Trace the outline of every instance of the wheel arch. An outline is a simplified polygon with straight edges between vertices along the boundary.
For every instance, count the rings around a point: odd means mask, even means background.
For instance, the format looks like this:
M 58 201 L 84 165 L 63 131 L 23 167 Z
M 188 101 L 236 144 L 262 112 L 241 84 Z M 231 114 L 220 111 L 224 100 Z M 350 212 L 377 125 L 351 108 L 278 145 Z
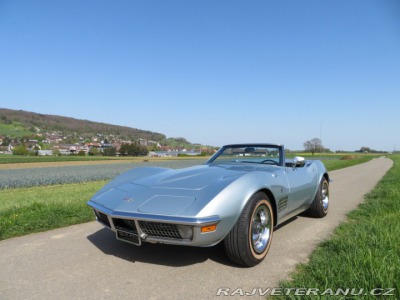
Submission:
M 234 226 L 224 238 L 224 245 L 227 256 L 235 263 L 248 267 L 254 266 L 262 261 L 267 254 L 270 247 L 275 224 L 276 207 L 275 202 L 275 198 L 270 190 L 266 188 L 262 188 L 255 191 L 249 199 L 245 203 L 245 207 Z M 259 218 L 258 222 L 254 217 L 255 213 L 263 206 L 265 207 L 269 206 L 268 211 L 272 214 L 273 224 L 269 223 L 268 231 L 259 228 L 260 224 L 256 226 L 256 238 L 254 238 L 253 225 L 261 222 Z M 259 246 L 255 246 L 256 242 Z M 265 234 L 269 235 L 267 238 Z M 262 242 L 259 241 L 261 237 Z
M 323 174 L 322 178 L 325 178 L 328 182 L 329 183 L 330 182 L 330 178 L 327 172 Z
M 259 192 L 264 192 L 268 197 L 273 208 L 273 212 L 274 228 L 277 224 L 277 209 L 276 200 L 272 192 L 267 188 L 262 188 L 254 193 L 253 195 Z M 251 198 L 250 196 L 249 200 Z

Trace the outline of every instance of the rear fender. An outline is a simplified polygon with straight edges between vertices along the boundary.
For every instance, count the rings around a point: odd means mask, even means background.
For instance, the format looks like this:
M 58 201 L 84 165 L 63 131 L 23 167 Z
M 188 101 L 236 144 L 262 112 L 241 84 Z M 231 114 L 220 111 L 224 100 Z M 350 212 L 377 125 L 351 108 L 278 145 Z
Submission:
M 318 180 L 317 184 L 315 188 L 314 194 L 310 203 L 311 205 L 311 203 L 315 197 L 318 191 L 320 184 L 321 183 L 323 179 L 325 179 L 329 182 L 330 182 L 330 178 L 328 173 L 324 165 L 321 161 L 317 160 L 313 162 L 316 166 L 318 174 Z

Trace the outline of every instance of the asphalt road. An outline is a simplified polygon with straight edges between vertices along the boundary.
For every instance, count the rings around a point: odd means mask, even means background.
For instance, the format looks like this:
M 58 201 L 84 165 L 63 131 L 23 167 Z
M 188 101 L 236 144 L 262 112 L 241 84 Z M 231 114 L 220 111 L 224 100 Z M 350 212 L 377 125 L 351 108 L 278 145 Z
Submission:
M 276 287 L 279 281 L 287 278 L 297 263 L 306 261 L 313 249 L 323 240 L 329 237 L 335 227 L 345 219 L 347 213 L 363 201 L 363 196 L 371 190 L 392 165 L 392 161 L 382 157 L 364 164 L 331 172 L 332 181 L 330 188 L 330 210 L 328 216 L 322 219 L 316 219 L 300 216 L 293 219 L 275 231 L 271 248 L 265 260 L 254 268 L 242 268 L 232 265 L 227 259 L 222 248 L 218 246 L 211 248 L 197 248 L 146 244 L 138 247 L 115 240 L 113 233 L 94 222 L 3 241 L 0 242 L 0 299 L 182 299 L 219 299 L 216 295 L 220 287 L 236 295 L 229 298 L 240 298 L 240 292 L 251 292 L 255 288 L 265 289 Z

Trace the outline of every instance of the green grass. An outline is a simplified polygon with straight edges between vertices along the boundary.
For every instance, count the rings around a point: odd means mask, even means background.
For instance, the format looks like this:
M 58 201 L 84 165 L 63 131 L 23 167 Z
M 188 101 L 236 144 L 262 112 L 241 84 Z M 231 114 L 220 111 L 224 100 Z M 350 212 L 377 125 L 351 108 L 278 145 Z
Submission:
M 374 156 L 368 155 L 369 156 L 364 155 L 351 159 L 344 160 L 338 159 L 322 160 L 324 164 L 328 171 L 332 171 L 352 166 L 359 164 L 364 163 L 378 156 Z
M 355 288 L 357 295 L 359 288 L 368 293 L 372 290 L 394 288 L 394 296 L 382 297 L 384 299 L 400 299 L 400 168 L 400 156 L 391 156 L 394 162 L 394 166 L 378 184 L 376 188 L 366 196 L 366 200 L 355 210 L 348 214 L 348 220 L 337 228 L 331 238 L 320 245 L 312 254 L 307 264 L 300 264 L 295 272 L 291 275 L 292 279 L 281 283 L 280 287 L 285 289 L 294 288 L 316 288 L 322 291 L 329 289 L 334 291 L 338 289 Z M 327 295 L 307 296 L 311 299 L 377 299 L 371 294 L 357 296 L 331 296 Z M 304 296 L 292 296 L 270 297 L 274 299 L 303 299 Z
M 86 183 L 28 188 L 10 189 L 0 190 L 0 240 L 9 238 L 71 225 L 90 221 L 94 219 L 93 213 L 85 203 L 107 182 L 103 181 Z
M 0 131 L 1 135 L 8 136 L 20 137 L 32 135 L 35 132 L 27 130 L 21 123 L 15 121 L 10 124 L 5 124 L 0 122 Z
M 352 166 L 366 162 L 372 159 L 384 155 L 382 154 L 373 154 L 351 153 L 339 153 L 341 154 L 333 153 L 324 153 L 312 155 L 311 153 L 289 153 L 285 156 L 288 158 L 294 158 L 295 156 L 299 156 L 303 157 L 308 160 L 321 160 L 324 164 L 328 171 L 332 171 L 343 168 Z

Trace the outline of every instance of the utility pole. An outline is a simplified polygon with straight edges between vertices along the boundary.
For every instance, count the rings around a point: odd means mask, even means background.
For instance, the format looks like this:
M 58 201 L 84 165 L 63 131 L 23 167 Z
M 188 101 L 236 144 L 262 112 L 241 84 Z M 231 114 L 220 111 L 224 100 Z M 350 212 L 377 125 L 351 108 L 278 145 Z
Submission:
M 321 145 L 322 147 L 322 121 L 320 121 L 320 139 Z M 321 146 L 320 149 L 320 153 L 322 153 L 322 148 Z

